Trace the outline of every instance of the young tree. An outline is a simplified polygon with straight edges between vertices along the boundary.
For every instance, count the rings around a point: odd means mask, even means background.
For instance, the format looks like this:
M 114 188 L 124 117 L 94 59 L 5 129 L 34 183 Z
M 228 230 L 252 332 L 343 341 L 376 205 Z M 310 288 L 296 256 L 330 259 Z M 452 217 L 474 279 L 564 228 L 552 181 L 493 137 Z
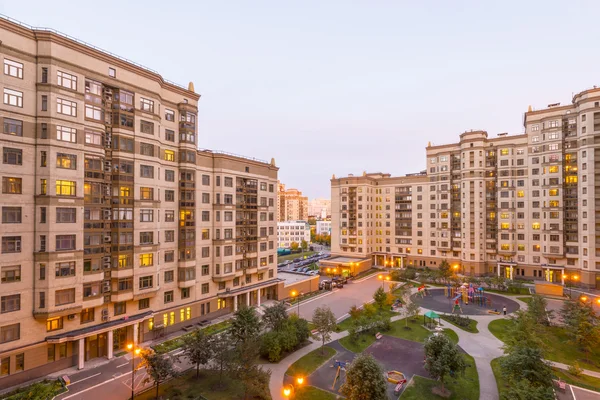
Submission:
M 200 365 L 203 365 L 209 362 L 212 357 L 212 348 L 210 345 L 210 337 L 206 335 L 203 330 L 198 329 L 189 335 L 185 335 L 182 337 L 183 343 L 182 347 L 183 353 L 189 360 L 192 363 L 196 365 L 196 378 L 199 378 L 199 373 Z
M 552 312 L 547 311 L 547 301 L 542 297 L 536 294 L 532 296 L 527 308 L 527 312 L 532 316 L 537 323 L 548 326 L 550 323 L 550 319 L 552 315 Z
M 296 242 L 292 242 L 290 246 L 292 251 L 294 251 L 298 250 L 299 246 L 300 245 Z
M 413 320 L 418 317 L 420 310 L 420 306 L 417 304 L 413 302 L 410 302 L 407 307 L 408 314 Z
M 537 323 L 534 317 L 525 311 L 519 310 L 514 313 L 512 318 L 513 324 L 508 326 L 504 347 L 505 352 L 508 353 L 512 352 L 516 348 L 521 347 L 525 347 L 541 349 L 543 350 L 545 346 L 544 342 L 541 340 L 543 327 Z
M 346 372 L 346 380 L 339 391 L 349 400 L 387 400 L 387 383 L 385 379 L 383 370 L 379 363 L 373 358 L 371 354 L 363 353 L 356 357 Z
M 570 301 L 565 303 L 560 312 L 561 318 L 569 333 L 571 342 L 586 352 L 586 357 L 589 358 L 590 351 L 600 343 L 600 318 L 595 312 L 591 304 L 587 304 L 577 301 Z
M 278 302 L 272 306 L 265 308 L 262 320 L 266 327 L 272 330 L 276 331 L 280 330 L 285 322 L 288 318 L 288 315 L 286 307 L 283 302 Z
M 500 366 L 502 374 L 509 382 L 517 382 L 522 379 L 526 380 L 528 384 L 534 387 L 543 387 L 552 388 L 552 369 L 543 359 L 541 350 L 536 348 L 520 347 L 500 359 Z
M 452 372 L 455 374 L 462 373 L 466 367 L 465 361 L 457 346 L 445 335 L 434 335 L 427 340 L 424 347 L 426 359 L 425 364 L 425 368 L 431 375 L 435 379 L 440 379 L 442 394 L 446 391 L 444 384 L 445 377 Z
M 373 298 L 379 309 L 383 309 L 385 305 L 387 300 L 387 296 L 383 288 L 379 287 L 375 292 L 373 296 Z
M 142 360 L 141 365 L 146 368 L 147 376 L 144 380 L 145 383 L 152 381 L 156 386 L 156 397 L 158 400 L 159 390 L 159 385 L 170 378 L 176 376 L 176 370 L 174 369 L 172 360 L 170 357 L 158 354 L 150 350 L 144 350 L 141 354 Z
M 241 342 L 245 342 L 256 339 L 259 335 L 262 327 L 261 322 L 254 308 L 244 306 L 235 311 L 231 327 L 229 331 L 236 343 Z
M 310 336 L 310 329 L 307 320 L 299 317 L 297 314 L 292 314 L 289 318 L 287 322 L 289 324 L 293 327 L 292 328 L 296 335 L 298 344 L 304 343 Z
M 355 305 L 352 305 L 348 313 L 351 319 L 354 320 L 358 319 L 362 313 L 362 310 Z
M 528 381 L 524 379 L 515 382 L 511 382 L 502 397 L 502 400 L 553 400 L 556 398 L 552 387 L 538 387 L 530 385 Z
M 308 249 L 308 244 L 306 240 L 302 240 L 301 243 L 301 248 L 304 252 L 305 251 Z
M 438 271 L 439 271 L 439 276 L 446 281 L 453 275 L 453 272 L 451 267 L 448 262 L 444 258 L 440 263 Z
M 331 334 L 335 329 L 337 321 L 333 313 L 328 306 L 324 305 L 319 307 L 314 310 L 312 321 L 315 326 L 315 329 L 317 332 L 316 336 L 322 340 L 322 353 L 324 350 L 324 346 L 326 342 L 330 340 Z
M 211 336 L 210 343 L 213 353 L 213 360 L 217 370 L 219 371 L 219 386 L 222 386 L 223 382 L 223 373 L 229 371 L 232 366 L 234 358 L 234 346 L 235 344 L 232 337 L 227 331 L 223 333 Z

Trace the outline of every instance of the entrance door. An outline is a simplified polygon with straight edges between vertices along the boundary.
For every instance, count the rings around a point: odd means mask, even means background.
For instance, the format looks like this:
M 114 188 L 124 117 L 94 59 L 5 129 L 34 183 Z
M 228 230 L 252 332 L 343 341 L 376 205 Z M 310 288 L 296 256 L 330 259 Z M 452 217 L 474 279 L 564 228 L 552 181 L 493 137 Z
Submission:
M 107 335 L 108 334 L 104 333 L 98 335 L 98 357 L 103 357 L 107 356 L 107 350 L 106 346 L 107 342 Z
M 503 267 L 504 269 L 504 275 L 506 279 L 510 279 L 511 278 L 510 273 L 510 267 L 505 267 L 507 266 Z
M 99 357 L 98 356 L 98 335 L 93 335 L 86 338 L 85 339 L 85 361 Z
M 113 332 L 113 351 L 117 351 L 125 349 L 127 340 L 127 328 L 125 327 L 120 327 L 122 328 L 115 329 Z
M 595 283 L 596 281 L 595 287 L 596 289 L 600 290 L 600 274 L 596 274 L 596 276 Z

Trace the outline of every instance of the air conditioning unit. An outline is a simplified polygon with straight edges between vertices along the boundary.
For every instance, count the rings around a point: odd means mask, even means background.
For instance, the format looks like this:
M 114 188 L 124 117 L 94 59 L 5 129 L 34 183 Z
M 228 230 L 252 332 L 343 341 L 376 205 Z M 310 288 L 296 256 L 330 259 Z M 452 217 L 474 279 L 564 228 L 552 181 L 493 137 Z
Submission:
M 67 319 L 70 320 L 74 320 L 76 318 L 76 314 L 71 314 L 67 316 Z
M 102 321 L 103 321 L 105 322 L 109 320 L 109 316 L 107 315 L 103 315 L 102 317 Z
M 231 288 L 225 288 L 227 289 L 224 291 L 229 292 L 231 291 Z
M 111 241 L 111 236 L 109 235 L 105 235 L 104 238 L 104 242 L 106 243 L 110 243 Z
M 111 264 L 109 261 L 108 263 L 104 263 L 103 265 L 103 269 L 108 270 L 106 269 L 111 269 Z
M 109 312 L 109 310 L 107 309 L 102 309 L 102 316 L 108 316 Z
M 107 262 L 110 263 L 111 261 L 111 257 L 109 256 L 105 256 L 103 259 L 106 264 Z

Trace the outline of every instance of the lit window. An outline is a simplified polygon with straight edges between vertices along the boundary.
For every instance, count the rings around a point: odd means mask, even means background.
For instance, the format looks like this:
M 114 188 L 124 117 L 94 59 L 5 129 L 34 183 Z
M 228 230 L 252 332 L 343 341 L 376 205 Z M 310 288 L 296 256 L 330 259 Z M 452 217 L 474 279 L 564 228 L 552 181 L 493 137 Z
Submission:
M 510 228 L 510 224 L 508 223 L 501 223 L 501 229 L 508 229 Z
M 167 161 L 175 161 L 175 155 L 174 151 L 169 150 L 165 150 L 164 155 L 164 160 Z
M 61 196 L 75 196 L 76 194 L 76 184 L 74 181 L 58 180 L 56 182 L 56 195 Z
M 557 173 L 559 169 L 558 170 L 558 166 L 550 166 L 549 169 L 549 173 Z
M 524 197 L 524 191 L 518 191 L 517 193 L 517 197 L 521 197 L 520 198 Z
M 549 195 L 552 196 L 558 196 L 559 191 L 557 190 L 559 189 L 550 189 L 549 191 Z
M 532 223 L 532 229 L 535 230 L 539 230 L 540 228 L 540 224 L 539 222 L 536 222 Z
M 509 150 L 508 148 L 504 148 L 500 150 L 500 154 L 503 155 L 509 155 Z
M 152 266 L 153 264 L 153 253 L 147 253 L 143 254 L 140 254 L 139 258 L 140 262 L 140 266 L 143 267 L 148 266 Z

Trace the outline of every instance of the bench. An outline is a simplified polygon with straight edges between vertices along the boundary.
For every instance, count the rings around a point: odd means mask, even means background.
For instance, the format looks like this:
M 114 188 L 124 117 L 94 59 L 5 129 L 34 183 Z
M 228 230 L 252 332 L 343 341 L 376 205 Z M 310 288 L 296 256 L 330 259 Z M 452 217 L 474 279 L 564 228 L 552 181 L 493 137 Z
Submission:
M 209 322 L 208 320 L 203 320 L 199 322 L 198 325 L 200 326 L 204 326 L 210 323 Z
M 193 330 L 194 328 L 194 326 L 193 325 L 189 325 L 182 328 L 182 329 L 187 332 L 188 331 Z
M 377 340 L 381 339 L 382 338 L 382 334 L 379 332 L 377 332 L 375 336 Z
M 394 394 L 396 395 L 400 395 L 399 394 L 403 386 L 403 383 L 405 382 L 399 382 L 396 386 L 394 390 Z
M 67 375 L 63 375 L 61 378 L 65 385 L 66 386 L 70 385 L 71 382 L 69 377 Z
M 490 314 L 500 315 L 500 311 L 487 310 L 489 311 L 486 311 Z
M 559 379 L 557 383 L 558 383 L 558 386 L 561 391 L 566 392 L 566 382 Z

